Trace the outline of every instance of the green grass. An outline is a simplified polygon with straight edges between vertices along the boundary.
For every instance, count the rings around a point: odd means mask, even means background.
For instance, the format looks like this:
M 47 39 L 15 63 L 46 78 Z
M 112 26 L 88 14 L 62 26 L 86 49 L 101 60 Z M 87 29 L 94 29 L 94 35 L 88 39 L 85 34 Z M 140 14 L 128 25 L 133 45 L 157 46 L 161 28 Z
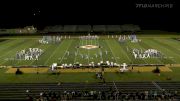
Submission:
M 36 38 L 32 37 L 32 39 L 28 38 L 16 38 L 16 37 L 12 39 L 10 38 L 7 40 L 0 42 L 0 65 L 12 65 L 16 66 L 27 65 L 45 65 L 49 66 L 53 63 L 63 64 L 65 63 L 69 64 L 73 64 L 77 62 L 84 64 L 88 64 L 93 61 L 93 62 L 97 63 L 101 61 L 109 61 L 116 62 L 120 64 L 125 62 L 129 64 L 133 63 L 138 64 L 167 64 L 174 63 L 179 64 L 180 62 L 180 42 L 175 40 L 170 37 L 163 37 L 159 38 L 144 36 L 140 38 L 143 41 L 139 43 L 131 43 L 130 41 L 123 44 L 119 43 L 116 39 L 101 38 L 98 40 L 89 40 L 69 39 L 65 39 L 59 44 L 53 44 L 43 45 L 38 43 L 38 37 Z M 44 54 L 40 56 L 39 60 L 37 61 L 32 61 L 34 60 L 29 61 L 21 60 L 22 61 L 16 60 L 7 60 L 7 58 L 14 58 L 17 51 L 24 49 L 30 48 L 31 46 L 31 48 L 36 47 L 40 48 L 44 50 Z M 149 49 L 156 49 L 162 52 L 166 58 L 160 59 L 161 58 L 147 59 L 134 59 L 134 58 L 131 51 L 133 48 L 142 49 L 144 50 Z M 86 44 L 100 45 L 102 48 L 93 49 L 89 50 L 86 49 L 76 48 L 76 46 L 88 45 Z M 70 51 L 70 55 L 66 55 L 66 51 Z M 82 58 L 81 55 L 82 53 L 83 57 L 87 56 L 90 58 Z M 101 57 L 99 54 L 101 51 L 103 55 Z M 79 53 L 77 54 L 79 55 L 75 56 L 75 52 Z M 108 54 L 105 54 L 105 51 L 108 51 Z M 99 55 L 98 56 L 96 59 L 95 54 Z M 126 51 L 128 47 L 129 51 Z
M 83 73 L 61 73 L 58 75 L 52 75 L 51 73 L 35 74 L 28 73 L 26 74 L 18 75 L 6 73 L 4 72 L 8 69 L 0 69 L 0 83 L 49 83 L 66 82 L 103 82 L 99 79 L 96 79 L 95 74 L 96 73 L 91 73 L 87 72 Z M 140 72 L 142 73 L 135 72 L 119 73 L 113 73 L 105 72 L 104 76 L 107 83 L 108 82 L 114 82 L 112 81 L 119 82 L 127 82 L 132 81 L 136 82 L 141 81 L 150 81 L 148 82 L 154 81 L 158 81 L 162 82 L 167 81 L 180 81 L 179 75 L 180 76 L 179 71 L 180 73 L 180 68 L 178 67 L 173 67 L 171 68 L 173 72 L 162 72 L 160 76 L 151 72 Z M 172 80 L 167 80 L 168 77 L 172 78 Z
M 8 39 L 0 42 L 0 65 L 14 66 L 29 65 L 45 65 L 49 66 L 53 63 L 64 64 L 64 63 L 71 64 L 78 62 L 86 65 L 93 61 L 93 62 L 97 63 L 101 61 L 110 61 L 115 62 L 120 64 L 124 63 L 131 64 L 131 63 L 136 64 L 168 64 L 173 63 L 180 64 L 180 41 L 177 41 L 171 38 L 174 37 L 179 37 L 179 35 L 164 35 L 166 36 L 161 35 L 155 36 L 157 35 L 139 35 L 139 38 L 143 41 L 140 43 L 135 43 L 127 42 L 122 44 L 117 41 L 118 39 L 107 38 L 107 36 L 103 36 L 98 40 L 89 40 L 69 39 L 65 39 L 59 44 L 53 44 L 43 45 L 38 43 L 38 39 L 40 39 L 40 36 L 27 37 L 3 37 L 3 39 Z M 53 82 L 93 82 L 99 82 L 101 81 L 95 78 L 95 73 L 61 73 L 60 75 L 42 74 L 22 74 L 24 75 L 7 74 L 5 73 L 6 69 L 0 69 L 0 83 L 22 83 Z M 172 68 L 173 72 L 162 72 L 160 77 L 152 73 L 127 73 L 123 74 L 117 73 L 106 73 L 104 74 L 106 81 L 162 81 L 166 81 L 166 78 L 169 77 L 173 78 L 172 81 L 180 81 L 179 75 L 180 68 Z M 31 48 L 40 48 L 44 50 L 44 53 L 40 57 L 38 61 L 30 61 L 20 60 L 22 61 L 14 60 L 6 60 L 7 58 L 11 58 L 15 57 L 16 52 L 24 49 Z M 134 48 L 146 50 L 147 49 L 156 49 L 162 52 L 166 58 L 142 59 L 134 59 L 132 55 L 130 50 Z M 88 50 L 86 49 L 77 48 L 77 46 L 86 45 L 88 44 L 99 45 L 102 47 L 100 48 Z M 91 57 L 88 59 L 82 58 L 80 54 L 86 56 Z M 69 57 L 66 53 L 66 50 L 70 52 Z M 103 54 L 101 57 L 99 54 L 101 51 Z M 108 51 L 108 54 L 105 54 L 105 51 Z M 98 57 L 96 58 L 95 54 L 98 54 Z M 75 56 L 75 52 L 79 53 Z

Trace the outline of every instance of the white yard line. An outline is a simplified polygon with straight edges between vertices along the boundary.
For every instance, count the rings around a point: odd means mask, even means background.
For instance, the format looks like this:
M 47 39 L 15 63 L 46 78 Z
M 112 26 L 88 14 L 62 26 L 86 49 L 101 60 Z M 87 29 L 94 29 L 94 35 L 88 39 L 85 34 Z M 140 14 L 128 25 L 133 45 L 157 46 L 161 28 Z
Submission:
M 142 49 L 147 50 L 145 48 L 138 43 L 138 44 Z M 164 63 L 160 61 L 162 60 L 159 59 L 155 59 L 161 63 Z M 147 64 L 148 64 L 145 60 L 141 59 Z
M 60 65 L 61 63 L 64 58 L 66 54 L 66 52 L 69 48 L 71 45 L 73 41 L 73 39 L 70 44 L 68 46 L 64 54 L 59 63 Z
M 142 60 L 147 64 L 148 64 L 144 59 L 140 59 Z M 138 45 L 141 47 L 141 45 L 139 43 Z M 146 50 L 146 49 L 142 47 L 142 49 Z M 134 58 L 134 57 L 133 56 L 133 58 Z M 136 59 L 135 58 L 135 60 L 136 60 Z M 159 59 L 159 61 L 160 61 L 160 60 Z
M 139 60 L 141 61 L 141 60 L 145 62 L 143 63 L 150 64 L 147 62 L 143 59 Z M 133 56 L 133 58 L 134 58 L 134 57 Z M 135 60 L 136 60 L 136 59 L 135 58 Z M 132 60 L 132 62 L 133 62 L 133 61 Z
M 123 48 L 122 50 L 127 58 L 128 58 L 129 61 L 132 62 L 132 58 L 131 60 L 128 55 L 127 56 L 126 52 L 124 52 Z
M 96 40 L 98 44 L 98 46 L 100 46 L 99 41 L 99 39 Z M 101 60 L 104 61 L 102 56 L 103 54 L 101 56 Z M 102 50 L 100 48 L 99 51 L 100 52 L 102 53 Z
M 77 56 L 75 56 L 74 60 L 74 64 L 76 61 L 76 57 L 77 57 L 79 52 L 79 48 L 75 49 L 77 50 Z M 79 45 L 80 47 L 81 41 L 81 40 L 80 38 Z
M 88 66 L 89 64 L 89 57 L 90 59 L 89 54 L 89 49 L 87 49 L 88 53 Z M 89 43 L 89 40 L 88 41 Z
M 173 58 L 169 59 L 176 63 L 179 63 Z
M 38 61 L 39 60 L 35 60 L 31 62 L 30 65 L 31 65 L 35 62 L 36 62 L 36 66 Z M 45 50 L 49 48 L 47 47 L 46 46 L 43 50 L 45 51 Z M 38 57 L 40 58 L 44 53 L 43 53 Z M 37 48 L 41 48 L 40 49 L 44 46 L 40 46 Z M 49 45 L 49 47 L 50 47 L 50 46 Z
M 123 51 L 125 55 L 131 63 L 132 61 L 133 63 L 132 59 L 129 58 L 129 57 L 123 49 L 121 50 Z M 122 48 L 120 45 L 118 46 Z
M 89 57 L 90 59 L 89 54 L 89 49 L 87 49 L 88 51 L 88 65 L 89 63 Z
M 19 51 L 19 49 L 21 48 L 25 48 L 32 47 L 27 44 L 27 43 L 24 42 L 24 43 L 15 48 L 14 47 L 13 51 L 9 51 L 1 56 L 0 57 L 1 58 L 7 55 L 7 54 L 14 53 L 14 50 Z M 8 61 L 2 61 L 4 62 L 0 62 L 0 64 L 2 64 Z M 25 45 L 24 44 L 27 46 L 28 45 L 28 46 L 29 47 L 21 47 Z M 17 64 L 16 62 L 15 64 Z M 19 62 L 19 61 L 18 60 L 18 62 Z M 20 48 L 19 48 L 19 47 L 20 47 Z
M 7 54 L 14 53 L 14 50 L 19 51 L 20 49 L 19 49 L 20 46 L 22 48 L 22 46 L 24 46 L 24 44 L 26 45 L 26 44 L 28 45 L 27 42 L 25 42 L 16 47 L 10 51 L 9 51 L 3 54 L 0 57 L 1 58 L 7 55 Z M 28 48 L 28 47 L 25 47 L 25 48 Z M 23 40 L 24 41 L 24 40 Z M 24 47 L 23 47 L 24 48 Z M 12 51 L 13 50 L 13 51 Z
M 56 48 L 50 56 L 45 62 L 44 64 L 46 65 L 46 63 L 50 60 L 53 55 L 54 57 L 55 52 L 57 51 L 60 46 Z
M 113 53 L 111 48 L 107 42 L 106 40 L 106 42 L 112 54 L 115 59 L 115 60 L 117 64 L 117 60 L 114 54 Z

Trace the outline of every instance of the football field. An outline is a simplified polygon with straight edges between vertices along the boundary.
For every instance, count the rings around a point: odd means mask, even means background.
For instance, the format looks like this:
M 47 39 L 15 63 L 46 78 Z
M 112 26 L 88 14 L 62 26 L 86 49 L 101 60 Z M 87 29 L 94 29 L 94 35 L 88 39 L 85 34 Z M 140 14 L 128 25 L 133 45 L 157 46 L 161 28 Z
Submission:
M 53 64 L 54 63 L 58 63 L 58 65 L 67 64 L 73 64 L 77 63 L 85 65 L 87 65 L 93 62 L 96 64 L 102 61 L 108 61 L 119 64 L 125 63 L 130 64 L 180 64 L 180 41 L 176 40 L 171 37 L 165 37 L 161 36 L 155 37 L 144 36 L 146 35 L 137 37 L 142 40 L 140 41 L 142 42 L 133 43 L 129 41 L 128 41 L 121 43 L 118 40 L 118 38 L 109 38 L 106 36 L 100 36 L 100 38 L 95 40 L 82 40 L 78 38 L 63 38 L 61 42 L 56 44 L 41 44 L 37 41 L 42 38 L 40 36 L 34 37 L 25 37 L 27 38 L 21 37 L 17 37 L 11 38 L 13 37 L 0 38 L 0 65 L 3 66 L 27 66 L 38 65 L 49 66 Z M 17 60 L 16 57 L 16 53 L 24 49 L 28 49 L 29 48 L 39 48 L 43 50 L 44 51 L 42 55 L 40 56 L 38 60 Z M 159 51 L 160 51 L 163 56 L 164 57 L 154 58 L 150 58 L 138 59 L 140 58 L 135 59 L 132 53 L 133 48 L 134 49 L 138 49 L 144 51 L 148 49 L 155 49 Z M 91 49 L 86 49 L 89 47 Z M 84 47 L 85 45 L 85 48 L 81 48 Z M 92 46 L 87 46 L 90 45 Z
M 37 41 L 43 38 L 40 36 L 22 36 L 0 37 L 0 65 L 3 66 L 36 66 L 34 65 L 48 66 L 48 67 L 54 63 L 58 63 L 58 65 L 79 63 L 85 65 L 87 65 L 93 62 L 96 64 L 102 61 L 108 61 L 119 64 L 125 63 L 130 64 L 167 64 L 169 67 L 160 67 L 161 71 L 161 76 L 156 76 L 158 75 L 152 73 L 152 69 L 156 67 L 134 67 L 133 71 L 122 74 L 117 72 L 120 68 L 105 68 L 105 72 L 104 76 L 107 82 L 120 81 L 153 81 L 151 80 L 160 81 L 166 81 L 170 77 L 174 81 L 179 81 L 180 51 L 180 41 L 173 39 L 179 37 L 179 35 L 138 35 L 137 38 L 141 40 L 141 42 L 133 43 L 130 41 L 126 41 L 122 43 L 114 36 L 114 38 L 106 36 L 100 36 L 100 38 L 95 40 L 82 40 L 77 37 L 71 36 L 71 38 L 67 38 L 63 37 L 60 43 L 52 44 L 54 43 L 45 44 L 41 44 Z M 89 68 L 85 69 L 60 69 L 60 75 L 51 75 L 51 71 L 49 74 L 49 68 L 21 68 L 20 70 L 24 72 L 24 75 L 15 76 L 16 68 L 1 68 L 1 78 L 0 83 L 10 83 L 15 82 L 22 83 L 53 82 L 100 82 L 101 80 L 95 78 L 95 72 L 101 71 L 100 68 L 93 68 L 93 70 Z M 43 52 L 40 56 L 38 60 L 20 60 L 16 59 L 16 54 L 20 51 L 29 48 L 38 48 L 43 50 Z M 138 58 L 135 59 L 132 53 L 132 49 L 138 49 L 144 51 L 148 49 L 155 49 L 161 52 L 162 57 L 154 58 L 146 58 L 142 59 Z M 169 64 L 177 64 L 171 67 Z M 131 71 L 131 66 L 127 68 Z M 38 75 L 35 74 L 39 71 Z

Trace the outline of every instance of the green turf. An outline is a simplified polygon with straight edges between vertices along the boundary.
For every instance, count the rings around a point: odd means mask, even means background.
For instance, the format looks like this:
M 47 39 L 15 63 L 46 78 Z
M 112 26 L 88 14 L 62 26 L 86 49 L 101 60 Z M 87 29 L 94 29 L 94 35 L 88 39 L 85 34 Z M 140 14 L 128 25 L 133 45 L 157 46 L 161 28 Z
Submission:
M 40 36 L 27 37 L 2 37 L 2 39 L 8 39 L 0 42 L 0 65 L 14 66 L 31 65 L 45 65 L 49 66 L 53 63 L 63 64 L 67 63 L 68 64 L 72 64 L 78 62 L 87 65 L 92 62 L 97 63 L 101 61 L 110 61 L 115 62 L 120 64 L 124 63 L 131 64 L 131 63 L 136 64 L 169 64 L 173 63 L 180 64 L 180 42 L 171 38 L 178 37 L 180 35 L 164 35 L 166 36 L 161 35 L 155 36 L 157 35 L 139 35 L 138 37 L 143 41 L 139 43 L 131 43 L 130 41 L 123 43 L 119 43 L 117 38 L 112 39 L 105 36 L 101 36 L 101 38 L 97 40 L 89 40 L 69 39 L 63 39 L 62 43 L 57 44 L 53 44 L 43 45 L 38 43 L 38 39 L 40 39 Z M 5 73 L 6 69 L 0 69 L 0 83 L 8 83 L 15 82 L 19 83 L 52 82 L 60 82 L 58 81 L 65 82 L 99 82 L 101 81 L 95 78 L 95 73 L 61 73 L 60 75 L 42 74 L 22 74 L 24 75 L 7 74 Z M 157 81 L 166 81 L 166 77 L 173 77 L 172 81 L 180 81 L 179 75 L 180 68 L 172 68 L 173 72 L 161 73 L 161 76 L 158 76 L 152 73 L 127 73 L 123 74 L 117 73 L 106 73 L 104 74 L 106 81 Z M 24 49 L 31 48 L 40 48 L 44 50 L 44 53 L 40 57 L 38 61 L 12 60 L 6 60 L 9 58 L 14 58 L 17 51 Z M 142 59 L 134 59 L 131 52 L 132 48 L 143 49 L 141 50 L 152 49 L 156 49 L 162 52 L 166 58 Z M 101 48 L 93 49 L 89 50 L 85 49 L 77 48 L 77 46 L 88 45 L 88 44 L 97 45 L 101 46 Z M 70 55 L 66 55 L 66 51 L 70 51 Z M 99 56 L 100 52 L 102 52 L 103 56 Z M 79 55 L 75 56 L 75 51 Z M 108 54 L 105 53 L 107 50 Z M 82 54 L 84 58 L 81 57 Z M 96 59 L 96 54 L 98 56 Z M 87 56 L 90 58 L 85 58 Z
M 101 80 L 96 78 L 95 73 L 91 73 L 87 72 L 83 73 L 62 73 L 54 75 L 50 73 L 38 74 L 30 74 L 32 73 L 26 74 L 18 75 L 6 73 L 4 72 L 8 69 L 0 69 L 0 83 L 42 83 L 67 82 L 102 82 Z M 140 73 L 136 72 L 118 73 L 120 72 L 114 73 L 105 72 L 104 76 L 107 83 L 108 82 L 113 82 L 113 81 L 117 82 L 121 82 L 138 81 L 180 81 L 179 75 L 180 76 L 179 71 L 180 73 L 180 68 L 178 67 L 173 67 L 171 68 L 173 72 L 162 72 L 160 76 L 151 72 L 142 72 Z M 172 80 L 167 80 L 168 77 L 172 78 Z
M 28 38 L 16 38 L 16 37 L 12 39 L 10 38 L 7 40 L 0 42 L 0 54 L 1 52 L 0 61 L 0 65 L 13 65 L 17 66 L 26 65 L 46 65 L 48 66 L 55 62 L 59 64 L 73 64 L 77 62 L 81 63 L 82 64 L 88 64 L 92 62 L 97 63 L 101 61 L 109 61 L 116 62 L 120 64 L 126 62 L 124 63 L 132 64 L 130 63 L 139 64 L 167 64 L 174 63 L 179 64 L 180 62 L 180 42 L 173 39 L 169 36 L 170 37 L 163 37 L 158 36 L 158 38 L 145 36 L 140 35 L 140 39 L 143 41 L 139 43 L 132 43 L 128 41 L 124 43 L 119 43 L 117 38 L 112 39 L 112 38 L 109 39 L 104 37 L 97 40 L 90 40 L 68 39 L 63 39 L 62 43 L 57 44 L 53 44 L 43 45 L 38 43 L 38 40 L 39 36 L 36 38 L 32 37 L 32 39 Z M 17 51 L 24 49 L 31 48 L 40 48 L 44 50 L 44 54 L 40 56 L 39 60 L 38 61 L 16 60 L 8 59 L 10 58 L 14 58 Z M 156 49 L 162 52 L 165 57 L 165 58 L 143 59 L 134 59 L 133 55 L 131 50 L 135 48 L 144 50 L 151 49 Z M 77 48 L 77 46 L 90 45 L 94 45 L 101 46 L 101 48 L 93 49 L 90 50 L 86 49 Z M 103 56 L 100 56 L 100 52 L 102 52 Z M 70 54 L 66 54 L 67 50 Z M 108 54 L 104 54 L 107 50 Z M 75 56 L 75 51 L 77 54 L 77 56 Z M 83 59 L 82 57 L 81 55 L 83 55 Z M 179 37 L 178 34 L 177 37 Z M 98 55 L 98 57 L 95 56 Z M 85 58 L 88 57 L 90 58 Z

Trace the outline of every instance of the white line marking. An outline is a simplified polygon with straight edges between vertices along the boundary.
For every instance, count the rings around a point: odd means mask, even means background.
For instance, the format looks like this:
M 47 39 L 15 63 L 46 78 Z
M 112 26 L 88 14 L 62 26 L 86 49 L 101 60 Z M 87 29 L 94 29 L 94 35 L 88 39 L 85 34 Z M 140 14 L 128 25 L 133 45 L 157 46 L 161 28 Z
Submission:
M 60 65 L 61 63 L 64 58 L 66 54 L 67 53 L 64 53 L 64 54 L 59 63 Z M 65 52 L 66 52 L 69 48 L 73 40 L 71 40 L 71 42 L 68 46 Z

